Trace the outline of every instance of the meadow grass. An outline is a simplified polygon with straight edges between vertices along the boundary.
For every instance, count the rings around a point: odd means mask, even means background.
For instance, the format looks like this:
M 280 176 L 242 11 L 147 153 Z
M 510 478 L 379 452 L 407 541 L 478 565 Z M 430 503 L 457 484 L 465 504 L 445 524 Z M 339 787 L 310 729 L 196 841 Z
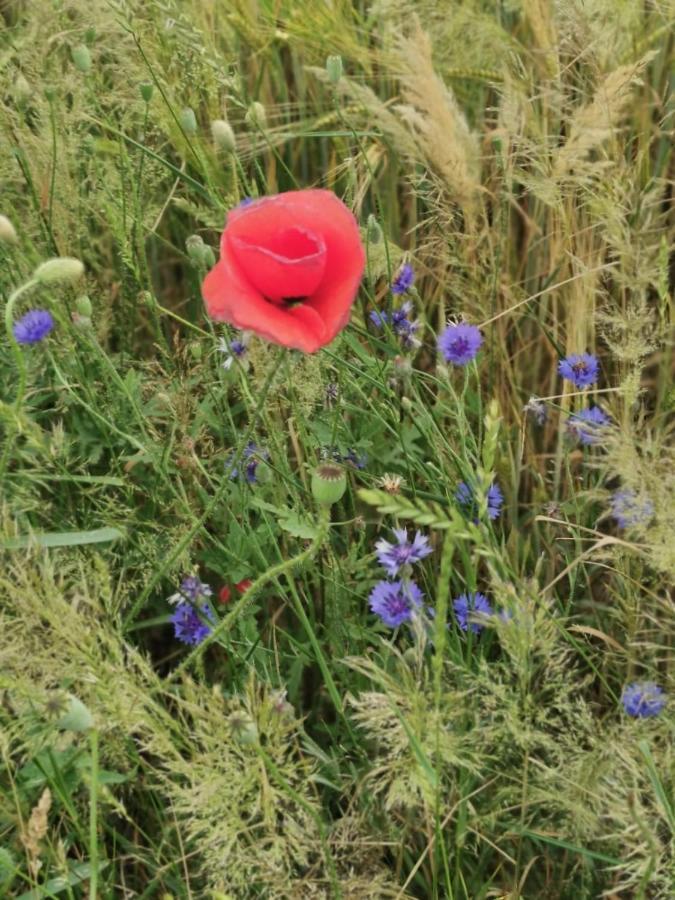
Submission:
M 449 898 L 672 898 L 675 894 L 675 756 L 673 751 L 675 510 L 671 305 L 673 286 L 673 4 L 667 0 L 464 0 L 11 0 L 0 4 L 0 282 L 4 316 L 0 409 L 0 895 L 19 898 Z M 331 189 L 355 212 L 366 251 L 366 270 L 348 327 L 317 355 L 285 350 L 253 335 L 239 357 L 227 350 L 240 333 L 206 316 L 200 286 L 214 260 L 227 211 L 245 199 L 311 186 Z M 403 526 L 428 538 L 431 552 L 413 566 L 425 601 L 409 622 L 391 629 L 368 607 L 372 589 L 385 577 L 374 544 Z M 211 588 L 204 640 L 190 647 L 176 639 L 171 598 L 189 575 Z M 466 367 L 445 360 L 436 343 L 448 320 L 479 326 L 484 344 Z M 343 462 L 348 490 L 328 511 L 314 500 L 311 471 L 325 458 Z M 632 716 L 623 689 L 648 680 L 664 689 L 667 705 L 655 716 Z M 559 360 L 583 352 L 599 359 L 599 380 L 583 389 L 560 377 Z M 13 329 L 28 309 L 48 309 L 56 324 L 43 341 L 18 345 Z M 483 593 L 493 613 L 462 630 L 457 597 Z M 408 341 L 389 316 L 406 300 L 418 325 Z M 414 268 L 415 284 L 403 297 L 390 290 L 402 262 Z M 591 404 L 607 418 L 598 430 L 572 419 Z M 55 276 L 37 266 L 63 256 L 84 263 Z M 488 495 L 492 484 L 504 494 L 498 517 Z

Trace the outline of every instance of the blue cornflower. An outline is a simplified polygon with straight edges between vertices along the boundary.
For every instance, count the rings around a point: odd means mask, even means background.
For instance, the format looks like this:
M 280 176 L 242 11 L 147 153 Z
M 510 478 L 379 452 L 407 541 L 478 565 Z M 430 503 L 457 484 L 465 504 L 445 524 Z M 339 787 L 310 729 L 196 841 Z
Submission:
M 256 483 L 257 479 L 256 473 L 258 465 L 263 461 L 269 459 L 269 452 L 263 448 L 259 448 L 255 442 L 251 441 L 245 447 L 242 454 L 242 461 L 245 463 L 244 468 L 244 475 L 247 482 L 251 484 Z M 230 479 L 235 479 L 239 477 L 240 473 L 239 468 L 233 467 L 229 473 Z M 230 465 L 234 458 L 234 454 L 230 455 Z
M 398 543 L 393 544 L 381 538 L 375 545 L 377 558 L 380 564 L 391 577 L 396 576 L 400 568 L 406 565 L 411 565 L 422 560 L 432 552 L 428 538 L 417 531 L 412 542 L 408 541 L 407 529 L 392 529 Z
M 188 576 L 182 580 L 178 592 L 168 598 L 168 603 L 177 604 L 187 600 L 196 604 L 199 599 L 212 596 L 212 591 L 211 587 L 204 583 L 196 576 Z
M 342 462 L 347 463 L 353 466 L 357 469 L 361 470 L 365 468 L 367 464 L 368 458 L 367 454 L 363 452 L 358 452 L 353 448 L 348 448 L 347 452 L 342 457 Z
M 388 322 L 394 333 L 403 338 L 404 345 L 409 346 L 414 346 L 418 343 L 414 335 L 421 325 L 417 320 L 411 320 L 408 317 L 413 308 L 411 301 L 406 301 L 398 308 L 394 309 L 391 313 L 375 311 L 370 312 L 370 320 L 379 328 L 383 328 Z
M 586 353 L 582 354 L 572 354 L 559 362 L 558 369 L 563 378 L 570 380 L 577 388 L 583 388 L 592 385 L 598 380 L 599 370 L 599 364 L 597 358 L 593 355 Z
M 653 682 L 634 682 L 624 688 L 621 699 L 622 703 L 627 714 L 634 717 L 650 717 L 658 715 L 666 705 L 666 695 L 662 688 Z
M 236 208 L 240 208 L 249 206 L 255 202 L 255 198 L 249 196 L 245 196 L 239 203 Z
M 483 341 L 480 331 L 476 326 L 465 323 L 454 325 L 448 325 L 438 338 L 438 348 L 447 362 L 462 366 L 467 364 L 475 358 Z
M 55 325 L 53 317 L 48 310 L 36 309 L 28 312 L 16 322 L 14 323 L 13 332 L 15 340 L 20 344 L 32 344 L 40 342 L 51 332 Z
M 487 512 L 489 519 L 494 520 L 500 516 L 501 509 L 504 499 L 502 492 L 497 483 L 493 482 L 488 489 L 487 494 Z M 462 481 L 458 486 L 455 494 L 455 498 L 460 505 L 464 507 L 467 512 L 476 512 L 476 503 L 474 491 L 467 483 Z
M 233 339 L 228 342 L 224 338 L 220 337 L 218 351 L 226 355 L 221 367 L 227 370 L 231 368 L 235 360 L 241 360 L 246 354 L 250 337 L 249 333 L 244 332 L 240 339 Z
M 412 580 L 390 582 L 381 580 L 373 589 L 369 597 L 369 603 L 371 611 L 380 617 L 385 625 L 391 628 L 395 628 L 412 618 L 414 611 L 422 605 L 423 593 Z
M 610 501 L 611 511 L 620 528 L 645 525 L 650 521 L 654 514 L 654 508 L 650 499 L 645 496 L 639 496 L 633 490 L 616 491 Z
M 200 643 L 210 634 L 212 629 L 210 624 L 203 619 L 207 619 L 213 622 L 215 618 L 214 613 L 208 605 L 204 603 L 198 611 L 191 603 L 183 602 L 178 605 L 170 620 L 174 626 L 175 638 L 188 645 L 196 645 Z
M 603 410 L 596 406 L 592 406 L 569 417 L 567 421 L 567 429 L 573 435 L 584 445 L 592 445 L 601 443 L 605 431 L 610 422 L 610 418 Z
M 391 285 L 391 290 L 393 294 L 397 295 L 406 293 L 410 288 L 414 281 L 414 272 L 412 266 L 406 262 L 399 269 Z
M 453 608 L 459 627 L 464 631 L 470 630 L 476 634 L 484 627 L 485 623 L 484 619 L 493 614 L 493 610 L 487 598 L 480 592 L 474 593 L 462 594 L 453 601 Z

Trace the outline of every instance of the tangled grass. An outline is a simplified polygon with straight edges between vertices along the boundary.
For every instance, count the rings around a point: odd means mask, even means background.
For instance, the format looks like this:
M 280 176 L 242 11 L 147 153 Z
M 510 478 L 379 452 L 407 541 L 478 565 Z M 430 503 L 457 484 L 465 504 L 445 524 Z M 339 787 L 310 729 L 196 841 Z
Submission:
M 74 256 L 85 264 L 84 280 L 34 285 L 9 306 L 10 318 L 36 306 L 51 311 L 56 327 L 44 341 L 16 352 L 8 332 L 1 360 L 0 633 L 0 894 L 10 897 L 409 898 L 671 898 L 675 891 L 675 762 L 673 755 L 675 504 L 671 331 L 673 208 L 673 5 L 665 0 L 508 0 L 372 0 L 210 0 L 201 3 L 172 0 L 17 0 L 0 4 L 0 294 L 5 305 L 45 258 Z M 366 275 L 347 330 L 319 354 L 302 357 L 252 338 L 241 360 L 223 368 L 234 330 L 206 319 L 200 290 L 228 210 L 244 198 L 311 186 L 329 187 L 355 211 L 367 251 Z M 368 596 L 379 577 L 374 541 L 407 524 L 429 537 L 433 551 L 415 570 L 425 604 L 407 627 L 389 630 L 369 611 Z M 212 587 L 216 628 L 196 649 L 175 641 L 167 599 L 189 573 Z M 310 469 L 327 455 L 345 460 L 349 489 L 325 521 L 314 508 Z M 397 308 L 389 287 L 402 261 L 413 265 L 414 342 L 369 315 Z M 485 340 L 474 364 L 455 368 L 436 349 L 447 319 L 478 324 Z M 667 706 L 654 717 L 631 718 L 620 703 L 625 684 L 648 680 L 664 689 Z M 585 351 L 600 360 L 600 381 L 587 390 L 560 379 L 558 360 Z M 495 610 L 480 629 L 460 629 L 452 600 L 480 590 Z M 585 443 L 567 421 L 593 403 L 609 421 Z M 230 475 L 250 441 L 256 442 L 255 483 Z M 498 518 L 487 517 L 486 491 L 495 482 L 505 497 Z M 476 499 L 471 515 L 457 498 L 463 481 Z M 343 72 L 326 69 L 326 57 L 338 55 Z

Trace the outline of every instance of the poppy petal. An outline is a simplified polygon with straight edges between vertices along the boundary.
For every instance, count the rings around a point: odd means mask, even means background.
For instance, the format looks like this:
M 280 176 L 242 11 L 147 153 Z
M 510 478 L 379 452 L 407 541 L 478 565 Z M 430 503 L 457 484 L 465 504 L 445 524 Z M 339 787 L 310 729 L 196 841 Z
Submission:
M 319 316 L 300 312 L 302 305 L 287 309 L 270 303 L 247 281 L 238 265 L 226 251 L 217 264 L 207 275 L 203 283 L 202 291 L 208 313 L 214 320 L 228 322 L 243 330 L 250 330 L 275 343 L 309 353 L 317 351 L 323 343 L 323 324 Z

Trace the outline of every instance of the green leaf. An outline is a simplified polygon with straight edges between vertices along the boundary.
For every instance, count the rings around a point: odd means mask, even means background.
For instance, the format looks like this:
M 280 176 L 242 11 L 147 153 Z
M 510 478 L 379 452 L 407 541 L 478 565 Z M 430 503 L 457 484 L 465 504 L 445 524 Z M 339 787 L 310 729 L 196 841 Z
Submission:
M 50 897 L 91 878 L 92 870 L 91 864 L 87 862 L 72 865 L 67 873 L 51 879 L 44 884 L 19 896 L 16 900 L 43 900 Z M 100 873 L 109 863 L 103 862 L 97 867 Z
M 66 547 L 108 542 L 120 539 L 125 536 L 123 531 L 113 527 L 103 527 L 103 528 L 86 531 L 36 533 L 0 540 L 0 547 L 8 550 L 21 549 L 35 545 L 43 547 Z
M 293 536 L 304 539 L 312 539 L 316 538 L 318 531 L 317 527 L 308 521 L 303 519 L 297 513 L 292 513 L 286 517 L 279 519 L 279 526 L 285 531 Z

